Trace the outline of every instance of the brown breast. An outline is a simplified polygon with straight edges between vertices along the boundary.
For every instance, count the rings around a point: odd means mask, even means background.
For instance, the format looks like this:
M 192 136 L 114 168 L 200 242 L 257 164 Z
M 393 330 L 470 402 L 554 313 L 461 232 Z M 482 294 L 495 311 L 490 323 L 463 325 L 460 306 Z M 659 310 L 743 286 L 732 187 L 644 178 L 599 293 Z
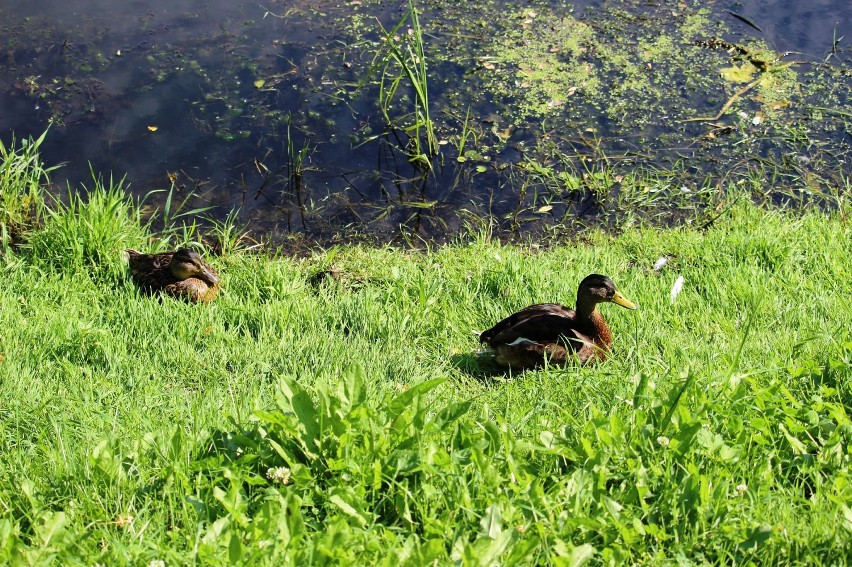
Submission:
M 189 278 L 169 284 L 163 287 L 163 291 L 168 294 L 173 296 L 182 298 L 195 303 L 208 303 L 214 299 L 218 293 L 218 285 L 210 285 L 204 280 L 197 278 Z
M 612 342 L 612 334 L 605 320 L 597 308 L 595 308 L 590 317 L 594 330 L 590 337 L 593 341 L 595 347 L 594 360 L 604 360 Z

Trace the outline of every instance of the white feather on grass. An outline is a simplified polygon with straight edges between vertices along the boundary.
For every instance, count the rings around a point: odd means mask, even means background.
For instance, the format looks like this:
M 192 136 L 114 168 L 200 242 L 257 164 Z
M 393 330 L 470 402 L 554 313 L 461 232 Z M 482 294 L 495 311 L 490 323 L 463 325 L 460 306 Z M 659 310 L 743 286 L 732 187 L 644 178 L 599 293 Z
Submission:
M 670 293 L 671 303 L 673 304 L 676 299 L 681 292 L 683 287 L 684 282 L 684 278 L 681 274 L 676 280 L 673 285 Z

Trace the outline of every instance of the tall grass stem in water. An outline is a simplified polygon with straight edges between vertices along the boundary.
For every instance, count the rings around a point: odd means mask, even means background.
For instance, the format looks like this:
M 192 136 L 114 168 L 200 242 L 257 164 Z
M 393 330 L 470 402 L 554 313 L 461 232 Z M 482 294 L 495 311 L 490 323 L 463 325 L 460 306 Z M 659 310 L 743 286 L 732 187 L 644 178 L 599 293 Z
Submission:
M 438 142 L 434 129 L 434 123 L 430 117 L 428 87 L 428 70 L 422 31 L 419 21 L 417 10 L 412 0 L 408 0 L 408 11 L 390 31 L 382 27 L 383 38 L 387 49 L 384 53 L 378 54 L 371 69 L 381 69 L 379 100 L 381 110 L 388 126 L 404 131 L 408 138 L 405 151 L 411 163 L 420 169 L 427 171 L 431 169 L 431 160 L 438 152 Z M 406 84 L 411 90 L 412 111 L 401 115 L 395 114 L 398 101 L 399 89 L 402 84 Z M 400 31 L 407 25 L 405 32 Z

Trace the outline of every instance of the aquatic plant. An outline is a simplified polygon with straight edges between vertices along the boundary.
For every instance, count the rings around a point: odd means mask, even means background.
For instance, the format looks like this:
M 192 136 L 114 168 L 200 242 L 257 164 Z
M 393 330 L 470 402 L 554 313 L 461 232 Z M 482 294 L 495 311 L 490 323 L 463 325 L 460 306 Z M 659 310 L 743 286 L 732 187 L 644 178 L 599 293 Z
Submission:
M 388 128 L 402 130 L 407 136 L 403 148 L 411 164 L 423 171 L 431 170 L 432 161 L 438 150 L 438 142 L 429 108 L 427 59 L 424 50 L 424 41 L 417 10 L 412 0 L 408 0 L 408 10 L 395 26 L 389 30 L 380 25 L 385 49 L 378 53 L 371 66 L 371 71 L 379 70 L 379 104 Z M 409 87 L 412 95 L 408 101 L 400 102 L 399 88 L 404 84 Z M 412 105 L 411 112 L 396 115 L 396 107 L 406 102 Z M 407 25 L 405 32 L 400 31 Z

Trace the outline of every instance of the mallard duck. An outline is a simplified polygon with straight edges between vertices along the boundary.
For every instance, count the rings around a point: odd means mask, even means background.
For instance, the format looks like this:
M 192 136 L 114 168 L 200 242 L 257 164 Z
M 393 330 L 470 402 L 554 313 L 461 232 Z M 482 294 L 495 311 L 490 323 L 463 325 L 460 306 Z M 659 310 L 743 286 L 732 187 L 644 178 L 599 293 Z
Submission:
M 186 247 L 173 252 L 156 254 L 144 254 L 132 249 L 127 251 L 131 276 L 137 285 L 150 294 L 159 292 L 185 299 L 191 302 L 209 303 L 217 294 L 220 279 L 212 267 L 202 260 L 200 255 Z
M 308 281 L 313 287 L 317 288 L 325 284 L 342 280 L 344 276 L 344 272 L 340 267 L 333 266 L 328 269 L 318 271 L 312 274 Z
M 576 310 L 557 304 L 538 304 L 527 307 L 511 315 L 480 335 L 480 342 L 491 348 L 498 364 L 516 369 L 526 369 L 542 365 L 547 358 L 552 364 L 563 364 L 573 361 L 583 364 L 604 360 L 612 340 L 610 329 L 596 306 L 603 302 L 611 302 L 629 309 L 636 309 L 636 305 L 619 292 L 610 278 L 599 274 L 590 274 L 578 286 Z

